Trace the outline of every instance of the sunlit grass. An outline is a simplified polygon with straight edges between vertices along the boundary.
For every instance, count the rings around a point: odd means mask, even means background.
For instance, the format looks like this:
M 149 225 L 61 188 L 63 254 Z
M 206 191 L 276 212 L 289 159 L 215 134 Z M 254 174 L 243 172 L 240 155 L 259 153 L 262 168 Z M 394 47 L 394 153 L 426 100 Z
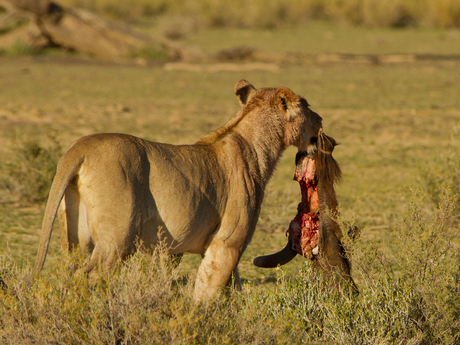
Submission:
M 0 65 L 0 179 L 16 178 L 17 188 L 0 190 L 0 255 L 2 276 L 12 293 L 0 295 L 0 340 L 8 344 L 33 342 L 40 343 L 291 343 L 312 342 L 339 343 L 455 343 L 459 338 L 459 254 L 458 213 L 460 152 L 459 147 L 460 91 L 456 72 L 460 67 L 458 61 L 432 61 L 380 65 L 335 63 L 282 65 L 280 71 L 210 72 L 167 71 L 159 66 L 152 67 L 26 58 L 2 59 Z M 193 305 L 191 294 L 196 269 L 201 259 L 199 255 L 186 255 L 178 268 L 169 268 L 165 258 L 138 253 L 108 277 L 100 277 L 93 283 L 69 269 L 82 258 L 61 258 L 59 251 L 59 229 L 55 227 L 44 271 L 32 290 L 26 290 L 22 283 L 30 270 L 37 249 L 44 205 L 43 194 L 31 204 L 20 192 L 32 193 L 37 182 L 28 187 L 27 182 L 51 179 L 43 176 L 34 181 L 33 172 L 49 170 L 59 153 L 81 136 L 98 132 L 124 132 L 153 140 L 177 144 L 191 143 L 224 123 L 241 108 L 232 88 L 241 77 L 260 87 L 286 86 L 307 98 L 313 109 L 323 117 L 324 130 L 341 144 L 333 152 L 343 171 L 343 180 L 337 189 L 343 223 L 357 225 L 362 231 L 358 242 L 347 241 L 353 265 L 352 274 L 360 289 L 360 295 L 352 298 L 346 291 L 334 290 L 312 271 L 305 259 L 298 257 L 280 270 L 256 268 L 251 264 L 254 257 L 275 252 L 286 245 L 285 229 L 295 215 L 300 196 L 299 185 L 293 180 L 295 148 L 287 149 L 267 189 L 257 229 L 239 264 L 244 289 L 241 294 L 230 291 L 206 307 Z M 289 32 L 232 30 L 227 41 L 218 29 L 190 38 L 203 47 L 207 35 L 215 41 L 221 36 L 222 46 L 233 46 L 239 34 L 255 37 L 266 37 L 268 52 L 279 53 L 283 36 L 289 46 Z M 389 37 L 404 36 L 394 45 L 406 53 L 412 50 L 403 44 L 419 34 L 415 31 L 390 32 Z M 31 161 L 35 169 L 18 169 Z M 297 38 L 299 52 L 308 48 Z M 430 31 L 428 37 L 435 43 L 437 34 Z M 453 44 L 449 54 L 458 54 Z M 455 35 L 455 31 L 445 31 L 446 36 Z M 338 41 L 342 38 L 333 26 Z
M 154 1 L 142 0 L 138 1 L 126 0 L 121 1 L 107 0 L 90 1 L 86 0 L 61 0 L 62 4 L 75 7 L 82 7 L 112 16 L 114 18 L 129 21 L 134 21 L 144 16 L 184 15 L 196 21 L 198 25 L 207 26 L 245 27 L 260 28 L 272 28 L 284 25 L 293 25 L 313 19 L 329 19 L 355 25 L 398 27 L 411 25 L 422 26 L 447 27 L 460 26 L 460 6 L 456 0 L 424 0 L 420 1 L 408 0 L 393 0 L 384 2 L 376 0 L 352 0 L 348 1 L 328 0 L 312 0 L 308 1 L 292 0 L 288 2 L 277 0 L 266 1 L 256 0 L 249 2 L 239 0 L 230 2 L 219 0 L 202 0 L 198 1 L 184 0 L 160 0 Z
M 192 298 L 193 280 L 172 265 L 160 245 L 154 255 L 138 252 L 107 276 L 101 273 L 91 279 L 69 268 L 81 265 L 83 259 L 79 254 L 64 255 L 60 261 L 53 263 L 52 270 L 38 277 L 31 290 L 24 287 L 23 280 L 31 273 L 29 269 L 19 269 L 7 259 L 2 260 L 4 288 L 0 308 L 1 336 L 5 345 L 29 340 L 40 343 L 48 342 L 97 344 L 101 343 L 140 344 L 147 342 L 156 343 L 267 343 L 288 344 L 314 341 L 369 344 L 382 343 L 421 343 L 440 344 L 453 343 L 458 340 L 460 327 L 458 306 L 460 273 L 457 265 L 460 259 L 460 250 L 443 234 L 453 226 L 454 203 L 449 190 L 444 190 L 442 202 L 433 216 L 422 211 L 423 204 L 416 193 L 407 208 L 406 217 L 393 229 L 407 245 L 396 254 L 396 271 L 393 259 L 373 242 L 346 242 L 354 267 L 354 272 L 360 287 L 360 295 L 354 295 L 345 285 L 334 288 L 306 262 L 295 276 L 290 276 L 282 269 L 277 269 L 275 283 L 267 290 L 246 282 L 242 293 L 229 289 L 207 304 L 195 305 Z

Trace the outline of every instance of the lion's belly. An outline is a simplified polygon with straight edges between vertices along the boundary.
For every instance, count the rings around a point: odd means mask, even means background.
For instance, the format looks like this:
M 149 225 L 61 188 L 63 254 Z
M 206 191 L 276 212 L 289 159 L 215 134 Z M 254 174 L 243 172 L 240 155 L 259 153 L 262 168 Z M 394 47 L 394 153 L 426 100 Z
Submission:
M 143 222 L 140 236 L 145 246 L 150 247 L 157 245 L 160 239 L 164 242 L 170 254 L 174 254 L 186 252 L 204 254 L 205 250 L 210 238 L 218 228 L 220 221 L 220 216 L 214 205 L 209 199 L 195 195 L 190 198 L 175 199 L 175 202 L 162 202 L 160 197 L 155 200 L 156 207 L 149 207 L 149 213 L 147 217 Z
M 168 225 L 157 218 L 152 218 L 143 223 L 140 237 L 144 246 L 148 248 L 152 248 L 157 245 L 162 241 L 166 247 L 169 254 L 176 254 L 186 252 L 200 254 L 204 254 L 209 238 L 213 234 L 213 229 L 206 224 L 199 224 L 202 226 L 192 226 L 186 223 L 181 225 L 177 223 Z

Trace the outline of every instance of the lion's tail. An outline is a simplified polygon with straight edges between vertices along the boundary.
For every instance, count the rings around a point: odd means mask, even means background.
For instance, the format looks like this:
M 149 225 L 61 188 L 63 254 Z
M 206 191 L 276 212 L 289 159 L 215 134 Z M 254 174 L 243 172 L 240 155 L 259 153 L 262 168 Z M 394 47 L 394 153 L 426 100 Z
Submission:
M 67 187 L 77 173 L 84 159 L 84 155 L 72 155 L 67 152 L 61 159 L 58 165 L 56 174 L 51 187 L 45 211 L 37 256 L 32 275 L 34 275 L 42 270 L 49 246 L 53 225 L 58 209 Z

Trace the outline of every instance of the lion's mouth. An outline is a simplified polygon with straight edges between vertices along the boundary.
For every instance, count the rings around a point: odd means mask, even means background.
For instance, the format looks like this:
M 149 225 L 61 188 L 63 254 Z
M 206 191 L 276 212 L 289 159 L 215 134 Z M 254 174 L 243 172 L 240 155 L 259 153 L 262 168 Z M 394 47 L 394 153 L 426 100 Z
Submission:
M 293 250 L 305 257 L 312 259 L 318 254 L 319 250 L 318 246 L 319 238 L 319 201 L 317 189 L 317 185 L 316 166 L 315 161 L 308 152 L 301 151 L 296 158 L 296 169 L 294 179 L 299 182 L 301 190 L 302 198 L 301 202 L 298 206 L 298 211 L 296 216 L 291 222 L 287 231 L 291 241 Z
M 307 155 L 311 158 L 313 158 L 316 153 L 318 149 L 318 137 L 314 136 L 316 137 L 311 137 L 309 143 L 306 148 L 307 149 L 299 149 L 299 152 L 305 153 Z

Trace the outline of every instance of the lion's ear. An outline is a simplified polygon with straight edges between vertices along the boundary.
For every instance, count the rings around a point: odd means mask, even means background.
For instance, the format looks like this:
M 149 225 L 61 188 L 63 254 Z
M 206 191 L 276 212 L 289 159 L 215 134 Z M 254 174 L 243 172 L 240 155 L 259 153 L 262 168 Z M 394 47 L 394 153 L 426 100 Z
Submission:
M 294 92 L 287 88 L 283 87 L 277 89 L 275 96 L 275 101 L 281 112 L 284 113 L 288 121 L 292 119 L 298 115 L 301 111 L 298 100 L 298 96 Z
M 242 106 L 246 105 L 255 92 L 257 90 L 246 80 L 242 79 L 237 82 L 235 86 L 235 93 L 237 96 Z

